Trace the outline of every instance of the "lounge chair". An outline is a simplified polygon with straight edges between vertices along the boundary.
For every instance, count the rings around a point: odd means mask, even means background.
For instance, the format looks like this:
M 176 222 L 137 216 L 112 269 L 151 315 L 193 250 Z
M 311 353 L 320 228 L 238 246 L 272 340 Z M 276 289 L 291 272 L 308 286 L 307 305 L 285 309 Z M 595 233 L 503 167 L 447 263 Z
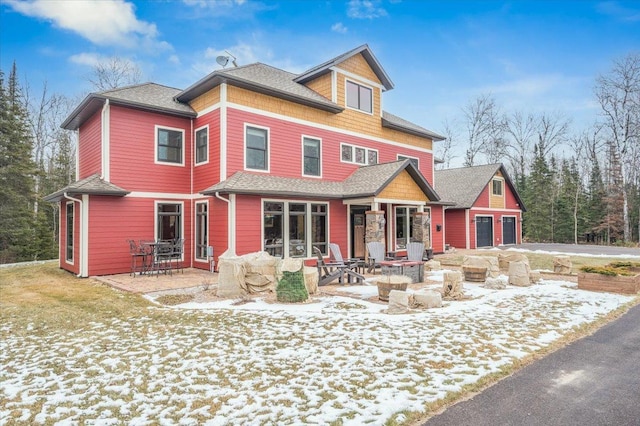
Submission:
M 334 243 L 329 244 L 330 251 L 333 257 L 334 262 L 346 264 L 349 268 L 357 271 L 359 266 L 362 265 L 362 260 L 358 258 L 352 258 L 344 259 L 342 255 L 341 250 L 339 245 Z
M 424 251 L 424 243 L 418 242 L 410 242 L 406 244 L 407 256 L 407 260 L 412 261 L 423 261 Z
M 326 262 L 323 257 L 322 252 L 316 247 L 312 248 L 318 259 L 317 263 L 319 278 L 318 285 L 321 286 L 329 284 L 337 279 L 342 284 L 346 275 L 348 284 L 354 280 L 358 283 L 362 283 L 364 281 L 364 277 L 351 269 L 350 269 L 348 265 L 343 262 Z
M 380 263 L 381 261 L 392 260 L 385 255 L 385 248 L 383 243 L 379 242 L 367 242 L 368 258 L 368 265 L 367 272 L 375 272 L 375 268 L 381 266 Z

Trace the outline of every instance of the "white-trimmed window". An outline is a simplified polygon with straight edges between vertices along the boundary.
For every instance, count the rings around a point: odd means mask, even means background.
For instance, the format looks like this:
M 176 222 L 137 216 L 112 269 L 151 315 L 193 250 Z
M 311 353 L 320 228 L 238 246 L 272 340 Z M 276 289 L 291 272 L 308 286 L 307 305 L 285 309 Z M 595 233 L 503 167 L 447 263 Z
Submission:
M 319 139 L 303 136 L 302 140 L 303 150 L 303 175 L 308 176 L 321 177 L 321 140 Z
M 495 196 L 502 196 L 503 194 L 503 187 L 504 181 L 501 179 L 493 179 L 492 182 L 492 194 Z
M 395 223 L 396 245 L 396 249 L 405 249 L 407 242 L 410 242 L 413 235 L 413 223 L 415 214 L 417 211 L 417 207 L 399 206 L 395 206 Z
M 156 202 L 156 240 L 178 240 L 183 238 L 183 219 L 182 215 L 183 209 L 183 203 L 160 202 Z
M 415 167 L 419 169 L 419 160 L 418 158 L 405 155 L 398 154 L 397 157 L 398 160 L 402 160 L 409 159 L 413 163 Z
M 269 151 L 268 147 L 269 143 L 269 129 L 260 127 L 247 125 L 245 127 L 245 169 L 267 171 L 269 171 Z
M 172 128 L 159 126 L 155 126 L 156 152 L 156 163 L 165 163 L 173 165 L 184 165 L 184 130 L 182 129 Z
M 353 145 L 344 143 L 341 143 L 341 161 L 347 163 L 352 163 L 362 165 L 372 165 L 378 163 L 378 151 L 376 150 Z
M 195 163 L 196 165 L 208 163 L 208 152 L 209 126 L 207 125 L 195 130 Z
M 65 260 L 69 263 L 73 263 L 74 259 L 74 209 L 74 202 L 66 202 L 66 230 L 65 253 Z
M 197 201 L 195 204 L 195 259 L 206 262 L 208 253 L 207 251 L 208 243 L 208 201 Z
M 359 110 L 371 114 L 373 111 L 373 92 L 372 88 L 364 86 L 349 80 L 346 80 L 346 106 L 349 108 Z
M 263 249 L 273 256 L 282 257 L 313 257 L 313 246 L 318 247 L 323 254 L 327 254 L 328 246 L 328 204 L 324 203 L 289 201 L 265 201 L 263 203 Z

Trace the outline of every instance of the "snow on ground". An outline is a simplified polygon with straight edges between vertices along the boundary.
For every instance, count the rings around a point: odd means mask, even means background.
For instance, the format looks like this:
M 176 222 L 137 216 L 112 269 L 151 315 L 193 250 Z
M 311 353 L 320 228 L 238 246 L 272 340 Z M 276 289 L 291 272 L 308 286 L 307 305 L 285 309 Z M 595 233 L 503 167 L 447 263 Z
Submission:
M 391 418 L 402 419 L 401 410 L 424 411 L 426 403 L 436 401 L 520 358 L 540 349 L 567 333 L 572 327 L 592 321 L 633 299 L 629 296 L 581 291 L 571 282 L 545 280 L 531 287 L 490 290 L 465 282 L 465 294 L 472 298 L 464 301 L 445 301 L 442 308 L 391 317 L 381 312 L 387 306 L 365 300 L 378 291 L 371 285 L 345 287 L 345 296 L 317 297 L 310 303 L 289 305 L 257 302 L 236 304 L 232 301 L 196 304 L 192 303 L 177 306 L 179 322 L 158 324 L 146 312 L 135 318 L 117 318 L 105 323 L 91 323 L 72 335 L 53 333 L 46 338 L 26 338 L 11 332 L 11 324 L 0 325 L 0 333 L 6 337 L 0 352 L 0 425 L 17 414 L 26 420 L 33 414 L 37 422 L 52 424 L 170 424 L 191 425 L 326 424 L 339 420 L 346 425 L 381 425 Z M 429 277 L 437 280 L 441 273 Z

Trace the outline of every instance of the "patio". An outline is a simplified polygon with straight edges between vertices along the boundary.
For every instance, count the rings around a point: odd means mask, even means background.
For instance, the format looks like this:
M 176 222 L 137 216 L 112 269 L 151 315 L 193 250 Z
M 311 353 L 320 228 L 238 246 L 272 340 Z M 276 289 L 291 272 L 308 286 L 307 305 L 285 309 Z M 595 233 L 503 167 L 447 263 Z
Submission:
M 97 280 L 117 289 L 128 292 L 142 294 L 175 290 L 196 291 L 201 288 L 218 284 L 218 273 L 212 273 L 206 270 L 191 268 L 186 268 L 181 272 L 175 271 L 171 274 L 164 274 L 142 275 L 131 276 L 129 273 L 105 276 L 101 276 L 93 277 Z

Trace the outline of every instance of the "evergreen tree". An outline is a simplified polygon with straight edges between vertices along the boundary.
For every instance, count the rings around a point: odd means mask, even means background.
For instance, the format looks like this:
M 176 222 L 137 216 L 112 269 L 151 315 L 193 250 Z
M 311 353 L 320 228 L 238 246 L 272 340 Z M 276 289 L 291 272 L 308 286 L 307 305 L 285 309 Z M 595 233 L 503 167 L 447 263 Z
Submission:
M 599 224 L 603 222 L 606 215 L 606 208 L 603 201 L 606 195 L 605 185 L 604 184 L 600 167 L 598 161 L 594 159 L 590 175 L 587 193 L 585 220 L 585 228 L 588 235 L 587 242 L 601 243 L 603 240 L 603 234 L 599 228 Z
M 0 69 L 0 215 L 3 221 L 3 225 L 0 229 L 0 262 L 5 263 L 32 259 L 35 251 L 35 242 L 33 210 L 33 181 L 34 167 L 31 157 L 32 145 L 28 130 L 26 110 L 22 104 L 18 82 L 16 66 L 14 62 L 8 82 L 5 86 L 4 73 Z
M 532 166 L 532 170 L 527 180 L 526 189 L 523 196 L 527 210 L 524 214 L 524 231 L 525 235 L 529 240 L 539 242 L 547 242 L 552 240 L 552 219 L 553 215 L 552 194 L 553 184 L 552 177 L 552 173 L 544 157 L 536 144 L 534 147 L 534 158 Z

